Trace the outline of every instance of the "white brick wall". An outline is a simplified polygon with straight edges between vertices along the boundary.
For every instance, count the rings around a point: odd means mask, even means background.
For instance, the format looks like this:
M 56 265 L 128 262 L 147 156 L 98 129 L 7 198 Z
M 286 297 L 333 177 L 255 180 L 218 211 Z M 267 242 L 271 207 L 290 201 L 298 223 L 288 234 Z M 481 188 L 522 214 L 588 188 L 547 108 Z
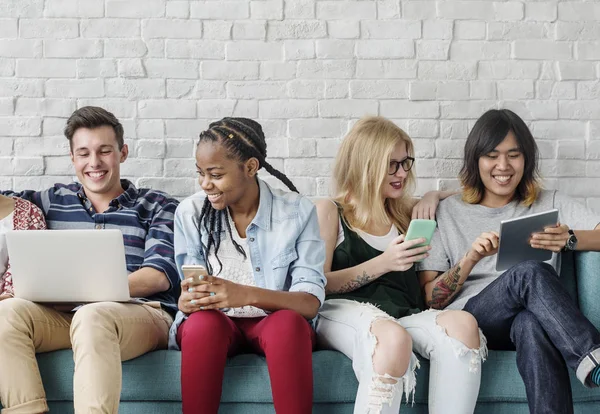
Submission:
M 1 0 L 0 9 L 0 188 L 41 188 L 55 181 L 68 181 L 73 177 L 61 128 L 72 110 L 85 105 L 104 105 L 122 119 L 132 154 L 122 171 L 140 185 L 157 187 L 182 198 L 197 189 L 192 157 L 195 137 L 211 121 L 224 116 L 247 116 L 260 120 L 267 135 L 271 160 L 309 195 L 325 195 L 329 187 L 329 175 L 340 140 L 357 118 L 369 114 L 388 116 L 415 138 L 420 182 L 417 192 L 455 187 L 465 137 L 476 118 L 489 108 L 507 107 L 517 112 L 527 121 L 539 142 L 547 186 L 560 189 L 600 210 L 600 1 L 470 1 L 238 0 L 234 1 L 140 0 Z

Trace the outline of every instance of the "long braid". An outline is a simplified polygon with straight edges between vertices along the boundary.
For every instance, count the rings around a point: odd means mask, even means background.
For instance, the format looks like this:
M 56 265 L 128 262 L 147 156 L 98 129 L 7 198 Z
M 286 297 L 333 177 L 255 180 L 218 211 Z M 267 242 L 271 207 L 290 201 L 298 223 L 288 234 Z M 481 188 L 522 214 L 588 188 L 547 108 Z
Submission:
M 216 229 L 214 233 L 214 238 L 213 236 L 214 242 L 215 252 L 218 252 L 221 242 L 222 220 L 223 212 L 213 209 L 214 213 L 214 218 Z M 218 274 L 221 272 L 223 266 L 220 260 L 216 254 L 215 256 L 220 266 Z
M 210 233 L 209 229 L 206 225 L 205 220 L 209 208 L 213 208 L 212 207 L 207 197 L 203 204 L 199 219 L 195 224 L 198 232 L 201 236 L 201 228 L 203 225 L 206 231 Z M 208 246 L 204 244 L 200 236 L 201 249 L 204 256 L 206 258 L 208 254 Z M 212 269 L 208 260 L 205 260 L 207 268 L 208 274 L 213 274 Z
M 272 175 L 281 181 L 291 190 L 297 193 L 299 193 L 299 192 L 295 186 L 287 176 L 276 169 L 270 164 L 268 162 L 264 161 L 264 168 Z
M 216 253 L 220 244 L 220 234 L 216 236 L 219 240 L 218 243 L 215 237 L 216 232 L 214 231 L 216 222 L 218 216 L 220 220 L 220 215 L 218 211 L 211 207 L 209 214 L 209 229 L 210 227 L 209 236 L 209 241 L 208 250 L 210 251 L 211 245 L 215 247 L 215 256 L 220 267 L 218 275 L 222 269 L 222 263 L 218 257 Z M 208 262 L 208 255 L 205 260 Z
M 226 228 L 229 235 L 233 244 L 236 249 L 244 258 L 245 260 L 247 257 L 246 253 L 244 250 L 242 246 L 241 246 L 234 240 L 232 232 L 231 226 L 228 219 L 225 218 L 224 220 L 226 224 Z
M 232 157 L 244 162 L 251 158 L 256 158 L 259 162 L 259 169 L 263 167 L 272 175 L 281 181 L 292 191 L 298 192 L 297 188 L 286 175 L 275 168 L 266 161 L 267 152 L 266 141 L 260 124 L 255 121 L 245 118 L 224 118 L 219 121 L 211 123 L 208 129 L 200 134 L 198 145 L 205 141 L 220 143 Z M 222 269 L 222 263 L 217 254 L 221 243 L 221 233 L 224 220 L 226 230 L 237 251 L 246 259 L 247 255 L 243 248 L 233 239 L 232 229 L 227 216 L 228 212 L 216 211 L 206 197 L 200 216 L 200 222 L 208 234 L 208 241 L 206 246 L 202 245 L 204 256 L 209 274 L 214 274 L 208 259 L 211 248 L 214 247 L 214 254 L 220 266 L 219 273 Z

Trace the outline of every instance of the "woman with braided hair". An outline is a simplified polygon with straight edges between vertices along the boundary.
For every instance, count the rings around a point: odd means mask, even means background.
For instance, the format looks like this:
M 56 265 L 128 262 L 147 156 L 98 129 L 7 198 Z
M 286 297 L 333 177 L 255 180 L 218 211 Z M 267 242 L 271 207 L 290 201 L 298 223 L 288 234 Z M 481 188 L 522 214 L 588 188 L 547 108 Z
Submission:
M 324 244 L 320 237 L 315 207 L 308 199 L 300 195 L 290 180 L 266 161 L 266 142 L 260 123 L 244 118 L 225 118 L 209 125 L 209 129 L 201 133 L 196 151 L 196 166 L 202 191 L 181 202 L 175 214 L 175 256 L 181 280 L 181 294 L 178 304 L 180 310 L 171 331 L 170 347 L 182 351 L 181 375 L 183 412 L 197 414 L 218 412 L 225 366 L 227 357 L 246 351 L 265 355 L 270 375 L 274 406 L 278 414 L 311 413 L 313 396 L 312 369 L 312 355 L 315 339 L 312 323 L 325 296 L 323 267 L 325 258 Z M 294 192 L 275 190 L 257 176 L 258 169 L 264 168 Z M 184 278 L 182 265 L 203 265 L 209 272 L 199 282 Z

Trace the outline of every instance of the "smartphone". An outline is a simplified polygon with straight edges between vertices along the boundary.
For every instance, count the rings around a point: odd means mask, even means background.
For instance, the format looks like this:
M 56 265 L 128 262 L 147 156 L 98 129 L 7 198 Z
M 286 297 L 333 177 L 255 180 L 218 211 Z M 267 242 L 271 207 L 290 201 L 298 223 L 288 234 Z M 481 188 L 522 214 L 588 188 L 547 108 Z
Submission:
M 435 220 L 421 219 L 413 219 L 410 223 L 406 234 L 405 241 L 417 239 L 421 238 L 425 238 L 427 242 L 416 245 L 413 248 L 429 245 L 437 224 Z
M 204 276 L 208 275 L 207 269 L 202 265 L 182 265 L 182 271 L 186 279 L 193 279 L 193 284 L 198 285 L 196 284 L 201 284 L 208 283 L 208 281 L 200 279 L 200 276 Z

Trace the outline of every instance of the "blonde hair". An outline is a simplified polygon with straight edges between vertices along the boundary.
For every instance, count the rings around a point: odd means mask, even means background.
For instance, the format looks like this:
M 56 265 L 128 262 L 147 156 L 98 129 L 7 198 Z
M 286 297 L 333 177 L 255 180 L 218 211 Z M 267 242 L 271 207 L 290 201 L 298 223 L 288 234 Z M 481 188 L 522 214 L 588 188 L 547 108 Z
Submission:
M 403 142 L 410 157 L 414 154 L 413 144 L 409 136 L 400 128 L 388 119 L 381 117 L 366 117 L 359 120 L 345 137 L 338 152 L 333 173 L 334 191 L 334 200 L 341 206 L 343 219 L 351 229 L 365 229 L 368 223 L 387 224 L 391 222 L 402 232 L 406 231 L 411 218 L 410 212 L 412 207 L 410 201 L 415 184 L 414 168 L 409 171 L 403 185 L 404 190 L 401 198 L 384 200 L 381 195 L 382 187 L 388 173 L 391 154 L 398 143 Z

